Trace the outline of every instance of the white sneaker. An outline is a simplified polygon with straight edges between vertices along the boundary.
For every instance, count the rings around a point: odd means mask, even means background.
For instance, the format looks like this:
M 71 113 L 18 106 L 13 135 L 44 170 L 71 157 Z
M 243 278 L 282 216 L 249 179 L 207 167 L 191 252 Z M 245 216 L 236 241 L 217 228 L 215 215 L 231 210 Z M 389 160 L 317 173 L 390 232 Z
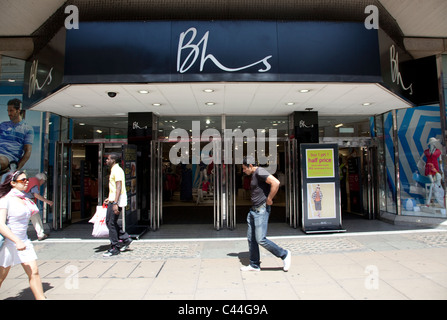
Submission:
M 239 269 L 242 271 L 252 271 L 259 272 L 260 270 L 260 268 L 255 268 L 250 265 L 246 266 L 244 266 Z
M 283 261 L 284 265 L 283 269 L 286 273 L 288 271 L 291 265 L 291 254 L 290 250 L 285 250 L 287 251 L 287 255 Z

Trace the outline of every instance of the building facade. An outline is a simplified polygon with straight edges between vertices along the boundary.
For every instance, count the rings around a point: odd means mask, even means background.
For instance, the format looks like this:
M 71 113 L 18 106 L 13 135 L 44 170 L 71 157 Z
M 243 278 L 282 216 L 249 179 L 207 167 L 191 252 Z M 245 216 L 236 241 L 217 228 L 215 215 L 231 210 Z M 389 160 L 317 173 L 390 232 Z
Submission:
M 281 186 L 270 219 L 297 228 L 302 227 L 303 213 L 300 148 L 305 142 L 337 145 L 334 157 L 340 181 L 336 205 L 343 215 L 358 214 L 366 218 L 418 224 L 439 224 L 445 222 L 445 86 L 446 56 L 441 54 L 426 56 L 416 59 L 407 51 L 400 27 L 378 0 L 371 4 L 344 1 L 325 9 L 323 1 L 296 3 L 281 1 L 274 6 L 266 2 L 255 8 L 252 3 L 226 4 L 224 8 L 196 2 L 179 2 L 171 7 L 133 1 L 129 8 L 100 3 L 97 8 L 79 0 L 62 6 L 37 30 L 33 53 L 26 59 L 2 58 L 2 69 L 7 68 L 7 60 L 22 64 L 23 84 L 2 84 L 2 106 L 12 96 L 20 98 L 35 131 L 33 158 L 25 167 L 29 173 L 48 172 L 47 195 L 56 205 L 42 209 L 43 219 L 57 229 L 74 222 L 89 219 L 107 194 L 107 170 L 104 160 L 110 152 L 122 153 L 129 199 L 124 220 L 127 229 L 137 232 L 142 225 L 155 230 L 168 223 L 210 223 L 215 229 L 234 228 L 244 220 L 250 204 L 247 183 L 237 159 L 239 154 L 266 154 L 267 165 L 274 164 Z M 232 133 L 231 146 L 226 148 L 225 132 Z M 240 131 L 241 146 L 235 144 Z M 76 9 L 80 21 L 76 26 Z M 69 4 L 73 11 L 64 12 Z

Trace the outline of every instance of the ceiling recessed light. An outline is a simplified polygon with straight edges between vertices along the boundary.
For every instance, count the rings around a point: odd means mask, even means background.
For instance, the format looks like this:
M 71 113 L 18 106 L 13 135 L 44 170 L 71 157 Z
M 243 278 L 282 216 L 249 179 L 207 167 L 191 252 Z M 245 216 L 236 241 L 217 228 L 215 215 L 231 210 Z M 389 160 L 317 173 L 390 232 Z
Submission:
M 213 102 L 206 102 L 205 104 L 208 106 L 213 106 L 217 103 Z
M 83 106 L 79 104 L 76 104 L 72 106 L 75 108 L 82 108 Z
M 311 91 L 308 89 L 303 89 L 298 91 L 301 93 L 307 93 Z
M 207 93 L 211 93 L 214 92 L 214 89 L 204 89 L 203 92 Z
M 139 90 L 138 93 L 143 94 L 149 94 L 149 91 L 147 90 Z
M 160 106 L 163 104 L 159 103 L 154 103 L 151 105 L 156 106 Z
M 79 126 L 85 126 L 85 123 L 79 123 Z
M 8 79 L 8 82 L 13 83 L 17 81 L 14 79 Z
M 364 103 L 361 105 L 365 106 L 369 106 L 373 104 L 369 102 Z
M 284 104 L 288 105 L 286 106 L 291 106 L 296 104 L 293 102 L 288 102 Z
M 339 124 L 334 126 L 337 128 L 339 128 L 343 126 L 345 124 Z

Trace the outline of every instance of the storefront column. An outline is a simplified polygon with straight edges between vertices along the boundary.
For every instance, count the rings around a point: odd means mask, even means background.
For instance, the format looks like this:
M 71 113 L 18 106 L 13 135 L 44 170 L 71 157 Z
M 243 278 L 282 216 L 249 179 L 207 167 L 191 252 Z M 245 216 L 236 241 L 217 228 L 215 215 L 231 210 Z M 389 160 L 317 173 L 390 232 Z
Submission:
M 151 112 L 143 113 L 137 112 L 137 113 L 128 113 L 128 145 L 137 145 L 137 177 L 141 177 L 137 181 L 137 185 L 138 195 L 137 200 L 138 206 L 141 210 L 141 218 L 144 220 L 149 219 L 148 213 L 150 205 L 149 201 L 150 189 L 150 156 L 151 158 L 150 149 L 151 140 L 157 138 L 157 131 L 158 123 L 157 121 L 158 117 Z
M 446 119 L 446 109 L 445 102 L 444 74 L 443 65 L 443 55 L 437 55 L 438 87 L 439 96 L 440 114 L 440 120 L 442 136 L 442 140 L 443 150 L 441 158 L 442 160 L 443 172 L 447 174 L 447 161 L 446 148 L 447 142 Z M 444 207 L 446 207 L 446 197 L 444 197 Z M 444 179 L 444 181 L 444 191 L 446 188 Z
M 392 130 L 394 139 L 393 138 L 394 156 L 394 164 L 395 176 L 396 198 L 396 212 L 397 216 L 402 214 L 401 197 L 401 186 L 400 177 L 399 154 L 399 145 L 397 122 L 397 110 L 392 110 L 392 114 L 393 126 Z
M 294 111 L 291 117 L 293 132 L 295 138 L 297 142 L 297 150 L 294 161 L 297 164 L 296 168 L 298 172 L 297 173 L 298 181 L 296 185 L 298 190 L 295 191 L 298 196 L 298 203 L 301 204 L 303 200 L 302 199 L 302 193 L 301 176 L 300 157 L 299 152 L 300 148 L 300 144 L 305 143 L 319 143 L 318 112 L 312 111 Z M 302 216 L 302 206 L 298 204 L 297 209 L 299 213 L 298 216 L 298 220 L 301 224 Z

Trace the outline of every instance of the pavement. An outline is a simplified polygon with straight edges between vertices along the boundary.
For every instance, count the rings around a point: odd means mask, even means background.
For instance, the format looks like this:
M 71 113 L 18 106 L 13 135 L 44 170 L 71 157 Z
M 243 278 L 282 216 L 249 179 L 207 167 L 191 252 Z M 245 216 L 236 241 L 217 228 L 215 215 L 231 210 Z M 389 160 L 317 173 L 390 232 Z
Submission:
M 378 220 L 351 219 L 344 222 L 345 233 L 307 235 L 282 223 L 270 224 L 268 238 L 292 252 L 292 265 L 288 273 L 282 270 L 282 261 L 261 248 L 262 272 L 241 272 L 240 267 L 248 264 L 248 246 L 245 237 L 246 227 L 240 224 L 235 231 L 227 230 L 215 231 L 210 225 L 163 225 L 158 232 L 148 232 L 132 243 L 129 250 L 116 256 L 106 258 L 101 255 L 108 249 L 108 239 L 95 239 L 90 236 L 92 225 L 86 224 L 73 225 L 62 230 L 52 232 L 49 238 L 43 241 L 32 241 L 38 257 L 39 270 L 47 299 L 54 300 L 226 300 L 379 300 L 447 300 L 447 228 L 418 228 L 392 225 Z M 29 288 L 28 280 L 21 266 L 14 266 L 0 289 L 0 300 L 32 300 L 33 296 Z M 30 238 L 34 234 L 30 228 Z

